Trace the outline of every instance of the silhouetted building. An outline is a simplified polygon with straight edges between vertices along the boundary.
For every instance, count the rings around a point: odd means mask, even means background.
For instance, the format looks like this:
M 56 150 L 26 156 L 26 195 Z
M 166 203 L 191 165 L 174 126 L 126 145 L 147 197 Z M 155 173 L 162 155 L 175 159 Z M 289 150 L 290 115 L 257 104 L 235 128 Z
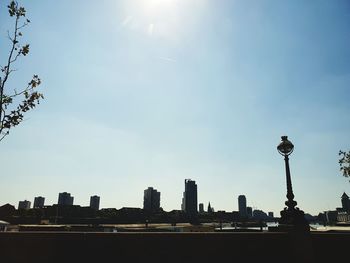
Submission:
M 160 207 L 160 192 L 159 192 L 155 189 L 152 188 L 154 187 L 149 187 L 145 190 L 144 191 L 144 198 L 143 209 L 149 211 L 154 212 L 159 211 Z
M 73 205 L 74 198 L 70 193 L 64 192 L 63 193 L 59 193 L 58 204 L 59 205 Z
M 99 209 L 100 201 L 100 197 L 96 195 L 92 196 L 90 198 L 90 208 L 94 209 L 96 211 L 100 210 Z
M 208 213 L 212 213 L 213 211 L 212 207 L 211 206 L 210 202 L 209 201 L 207 211 Z
M 239 212 L 237 211 L 233 211 L 232 214 L 232 218 L 233 222 L 239 221 L 240 215 L 239 217 Z
M 16 213 L 16 211 L 15 207 L 7 203 L 8 204 L 6 204 L 2 206 L 0 206 L 0 218 L 4 218 L 11 217 Z
M 240 195 L 238 198 L 238 201 L 239 213 L 241 217 L 242 218 L 247 218 L 247 212 L 246 197 L 244 195 Z
M 325 215 L 326 221 L 328 224 L 332 224 L 336 222 L 337 221 L 338 211 L 334 210 L 329 210 L 331 211 L 325 211 Z
M 185 192 L 183 193 L 182 206 L 182 210 L 186 212 L 189 216 L 193 216 L 197 215 L 197 186 L 194 180 L 186 179 L 185 182 Z
M 18 208 L 19 209 L 30 209 L 31 203 L 30 201 L 26 200 L 22 201 L 19 201 Z
M 248 218 L 252 218 L 253 216 L 253 211 L 252 207 L 247 207 L 246 211 L 247 209 L 247 216 Z
M 268 216 L 272 218 L 274 217 L 274 213 L 272 212 L 268 212 Z
M 342 209 L 345 211 L 349 212 L 350 210 L 350 203 L 349 196 L 344 192 L 341 198 L 342 205 Z
M 140 208 L 128 207 L 124 207 L 118 210 L 118 214 L 119 222 L 122 223 L 134 223 L 145 222 L 145 219 L 143 211 L 145 211 Z
M 35 197 L 34 200 L 33 208 L 43 208 L 44 206 L 45 198 L 41 196 L 37 196 L 39 197 Z
M 204 207 L 203 203 L 199 203 L 199 213 L 204 213 Z
M 253 218 L 257 220 L 265 220 L 269 219 L 267 214 L 261 210 L 254 210 L 253 213 Z

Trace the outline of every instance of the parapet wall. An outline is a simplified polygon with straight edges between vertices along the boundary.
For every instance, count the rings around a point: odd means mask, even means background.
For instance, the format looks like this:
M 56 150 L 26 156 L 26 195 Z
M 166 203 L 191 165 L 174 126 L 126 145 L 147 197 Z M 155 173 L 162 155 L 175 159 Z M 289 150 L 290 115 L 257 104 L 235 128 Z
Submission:
M 350 234 L 342 233 L 313 233 L 306 238 L 296 238 L 286 233 L 98 233 L 66 232 L 2 232 L 0 236 L 0 263 L 25 262 L 47 263 L 56 262 L 64 263 L 71 262 L 77 263 L 96 262 L 106 263 L 113 262 L 165 262 L 263 262 L 348 262 L 349 254 Z

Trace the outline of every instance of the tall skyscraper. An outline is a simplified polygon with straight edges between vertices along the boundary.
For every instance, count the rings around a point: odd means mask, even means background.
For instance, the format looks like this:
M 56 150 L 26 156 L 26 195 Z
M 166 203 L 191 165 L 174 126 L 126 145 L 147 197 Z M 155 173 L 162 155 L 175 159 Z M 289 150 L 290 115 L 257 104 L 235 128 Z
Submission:
M 152 188 L 154 187 L 149 187 L 145 190 L 144 191 L 144 198 L 143 209 L 148 211 L 155 212 L 159 210 L 160 208 L 160 192 L 159 192 L 155 189 Z
M 31 203 L 30 201 L 25 200 L 23 201 L 19 201 L 18 208 L 19 209 L 30 209 Z
M 246 197 L 244 195 L 240 195 L 238 198 L 239 214 L 241 218 L 246 218 L 247 216 L 247 212 Z
M 198 215 L 197 214 L 197 186 L 194 180 L 186 179 L 185 182 L 185 192 L 183 193 L 182 206 L 182 210 L 186 212 L 190 217 Z
M 59 193 L 58 204 L 59 205 L 73 205 L 74 198 L 70 193 L 64 192 L 63 193 Z
M 43 208 L 44 206 L 45 198 L 41 196 L 37 196 L 39 197 L 35 197 L 34 200 L 33 208 Z
M 100 201 L 100 197 L 96 195 L 92 196 L 90 198 L 90 208 L 91 208 L 97 211 L 99 210 Z

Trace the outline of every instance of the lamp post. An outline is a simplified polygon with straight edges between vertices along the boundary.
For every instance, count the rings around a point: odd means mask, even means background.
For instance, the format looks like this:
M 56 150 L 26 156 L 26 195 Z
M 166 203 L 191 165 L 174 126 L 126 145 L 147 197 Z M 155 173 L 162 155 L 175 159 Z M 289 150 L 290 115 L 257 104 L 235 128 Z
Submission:
M 296 207 L 297 203 L 294 199 L 289 164 L 289 155 L 294 151 L 294 145 L 289 141 L 287 136 L 281 136 L 282 141 L 277 147 L 278 152 L 284 157 L 285 163 L 286 176 L 287 192 L 287 201 L 285 202 L 286 206 L 280 213 L 281 217 L 279 221 L 279 225 L 283 228 L 287 228 L 287 230 L 294 230 L 309 231 L 310 228 L 308 223 L 304 216 L 304 212 Z

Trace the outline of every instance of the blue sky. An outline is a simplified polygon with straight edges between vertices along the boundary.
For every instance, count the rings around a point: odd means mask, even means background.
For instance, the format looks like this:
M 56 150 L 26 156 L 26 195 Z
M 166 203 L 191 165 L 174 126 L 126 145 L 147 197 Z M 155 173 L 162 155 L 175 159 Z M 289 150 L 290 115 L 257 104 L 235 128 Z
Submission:
M 349 96 L 350 92 L 350 5 L 348 1 L 238 1 L 187 0 L 21 1 L 32 23 L 24 31 L 23 41 L 31 44 L 31 53 L 16 65 L 17 69 L 8 87 L 24 86 L 33 74 L 39 74 L 43 83 L 40 88 L 46 99 L 0 144 L 1 173 L 0 204 L 10 203 L 17 206 L 19 200 L 32 200 L 39 195 L 46 197 L 46 204 L 56 204 L 59 192 L 68 191 L 74 196 L 76 204 L 88 205 L 90 195 L 101 195 L 101 207 L 142 207 L 143 190 L 151 185 L 161 192 L 161 206 L 166 210 L 179 209 L 186 177 L 197 181 L 198 187 L 198 200 L 206 205 L 210 201 L 215 210 L 238 210 L 237 195 L 245 194 L 249 205 L 265 211 L 279 212 L 284 205 L 286 191 L 283 159 L 276 150 L 281 135 L 287 134 L 296 147 L 290 161 L 294 193 L 301 210 L 314 214 L 340 206 L 340 197 L 344 190 L 350 194 L 350 183 L 340 175 L 338 164 L 338 150 L 350 150 Z M 9 45 L 6 41 L 6 30 L 13 25 L 6 11 L 7 1 L 0 1 L 0 52 L 2 65 Z

